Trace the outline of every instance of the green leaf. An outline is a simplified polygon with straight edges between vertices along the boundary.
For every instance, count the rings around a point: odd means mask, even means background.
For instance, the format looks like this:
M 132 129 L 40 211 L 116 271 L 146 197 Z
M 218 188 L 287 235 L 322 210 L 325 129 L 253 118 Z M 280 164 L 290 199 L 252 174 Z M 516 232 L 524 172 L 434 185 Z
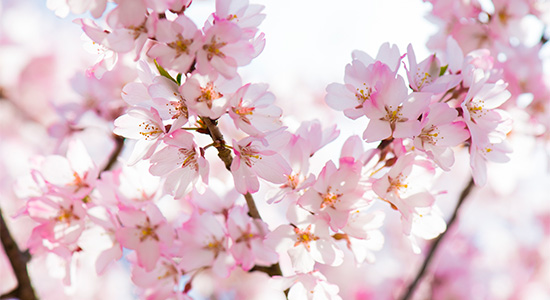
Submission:
M 180 85 L 181 85 L 182 73 L 178 73 L 177 77 L 176 78 L 177 84 Z
M 442 66 L 440 69 L 439 77 L 443 76 L 445 73 L 448 67 L 448 65 L 444 65 L 446 66 Z
M 165 77 L 173 81 L 178 84 L 178 83 L 163 67 L 158 64 L 156 60 L 154 60 L 155 66 L 157 67 L 157 71 L 158 69 L 160 75 Z

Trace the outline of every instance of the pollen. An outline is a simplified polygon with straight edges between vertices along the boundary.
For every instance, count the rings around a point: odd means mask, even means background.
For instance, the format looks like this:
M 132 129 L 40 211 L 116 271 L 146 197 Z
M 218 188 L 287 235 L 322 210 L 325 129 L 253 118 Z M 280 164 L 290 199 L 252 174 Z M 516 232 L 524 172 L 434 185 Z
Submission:
M 339 201 L 342 194 L 336 194 L 330 191 L 331 189 L 331 187 L 329 186 L 326 193 L 324 194 L 320 194 L 321 198 L 322 196 L 322 201 L 320 207 L 322 208 L 326 208 L 324 207 L 328 206 L 332 208 L 335 209 L 335 204 Z
M 473 122 L 474 118 L 478 118 L 482 117 L 486 115 L 486 111 L 484 107 L 484 101 L 480 99 L 473 99 L 467 104 L 467 108 L 470 114 L 470 117 Z
M 181 163 L 181 167 L 184 168 L 189 167 L 195 170 L 196 171 L 198 171 L 198 164 L 196 154 L 197 154 L 195 149 L 193 147 L 192 149 L 180 148 L 178 152 L 180 160 L 184 160 Z
M 356 89 L 356 93 L 355 95 L 359 103 L 359 105 L 355 108 L 360 108 L 363 106 L 364 102 L 370 99 L 373 91 L 371 87 L 366 86 L 366 83 L 362 83 L 364 87 Z
M 173 95 L 179 99 L 176 101 L 172 101 L 166 104 L 168 108 L 168 112 L 172 117 L 170 118 L 174 119 L 177 119 L 181 117 L 188 119 L 189 115 L 188 110 L 188 108 L 184 99 L 179 93 L 174 92 Z
M 167 43 L 167 47 L 168 46 L 176 51 L 176 58 L 183 54 L 190 55 L 189 46 L 193 43 L 193 39 L 186 39 L 180 34 L 177 35 L 177 40 L 173 42 L 169 43 Z
M 310 244 L 308 243 L 315 241 L 319 239 L 319 237 L 315 236 L 311 231 L 311 225 L 310 225 L 304 230 L 302 230 L 298 228 L 294 228 L 294 230 L 297 236 L 296 239 L 294 246 L 295 247 L 301 244 L 305 246 L 308 251 L 310 250 Z
M 416 75 L 416 81 L 418 89 L 419 91 L 424 85 L 429 84 L 432 82 L 432 77 L 429 73 L 425 72 L 422 75 L 419 68 Z
M 213 101 L 222 97 L 223 97 L 223 94 L 222 94 L 216 90 L 214 84 L 210 81 L 205 87 L 201 87 L 201 95 L 197 98 L 196 102 L 205 102 L 209 109 L 211 109 L 213 105 Z
M 145 137 L 145 140 L 151 140 L 157 138 L 163 131 L 157 125 L 145 122 L 142 122 L 142 123 L 138 125 L 140 129 L 139 135 L 140 134 Z
M 222 57 L 220 58 L 225 58 L 225 54 L 219 49 L 223 47 L 228 44 L 224 42 L 219 42 L 215 35 L 213 36 L 210 43 L 208 44 L 203 45 L 203 51 L 204 49 L 207 53 L 207 58 L 209 61 L 215 56 Z
M 387 190 L 388 193 L 393 192 L 397 194 L 408 188 L 408 184 L 404 183 L 406 179 L 406 177 L 401 174 L 394 178 L 388 176 L 389 185 L 390 184 Z
M 398 106 L 395 110 L 392 106 L 385 106 L 386 115 L 384 117 L 380 118 L 380 120 L 389 122 L 393 131 L 394 127 L 395 129 L 395 124 L 398 122 L 404 122 L 408 121 L 408 118 L 404 118 L 402 113 L 401 112 L 402 106 Z
M 73 211 L 74 209 L 73 205 L 71 205 L 67 208 L 61 208 L 58 215 L 55 218 L 56 221 L 62 222 L 66 222 L 67 224 L 71 222 L 71 220 L 79 220 L 80 218 L 79 216 L 75 215 Z
M 259 151 L 250 143 L 243 147 L 239 147 L 240 149 L 240 157 L 248 167 L 252 167 L 253 164 L 258 160 L 262 159 L 261 155 L 259 155 Z
M 444 137 L 440 137 L 439 130 L 437 126 L 431 125 L 430 127 L 426 128 L 423 129 L 421 133 L 418 137 L 422 140 L 422 144 L 427 143 L 434 145 L 441 139 Z

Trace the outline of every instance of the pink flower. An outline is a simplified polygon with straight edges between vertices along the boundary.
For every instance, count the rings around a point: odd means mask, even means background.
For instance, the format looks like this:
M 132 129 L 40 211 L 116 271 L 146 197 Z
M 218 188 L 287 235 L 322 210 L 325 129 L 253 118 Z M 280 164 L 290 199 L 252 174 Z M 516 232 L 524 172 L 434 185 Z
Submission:
M 136 252 L 139 266 L 143 267 L 148 272 L 154 269 L 160 257 L 162 248 L 171 246 L 174 238 L 174 232 L 156 205 L 147 205 L 144 210 L 138 210 L 128 207 L 123 207 L 119 210 L 118 217 L 121 223 L 122 227 L 118 229 L 116 233 L 117 239 L 123 247 L 137 251 Z
M 310 215 L 303 218 L 299 224 L 285 225 L 281 225 L 269 234 L 267 238 L 270 243 L 276 243 L 278 251 L 286 251 L 290 257 L 294 271 L 302 273 L 313 271 L 315 263 L 316 262 L 333 266 L 337 266 L 342 263 L 344 254 L 336 245 L 330 234 L 328 225 L 325 220 Z
M 159 113 L 160 117 L 165 121 L 174 123 L 171 124 L 172 131 L 182 127 L 188 122 L 189 114 L 189 110 L 186 101 L 179 91 L 179 86 L 171 80 L 163 76 L 156 76 L 152 83 L 146 90 L 154 102 L 153 107 L 155 107 Z
M 507 85 L 501 81 L 494 83 L 486 83 L 487 78 L 482 70 L 474 70 L 473 81 L 464 100 L 461 105 L 464 117 L 472 138 L 472 143 L 477 144 L 484 145 L 489 142 L 489 134 L 495 131 L 500 124 L 506 121 L 501 113 L 495 109 L 505 102 L 511 96 L 510 92 L 506 90 Z M 506 131 L 499 135 L 504 139 Z
M 149 95 L 148 88 L 153 82 L 156 77 L 155 75 L 147 63 L 146 61 L 140 60 L 137 67 L 137 72 L 140 82 L 132 82 L 128 83 L 123 87 L 121 95 L 126 103 L 132 106 L 141 106 L 145 108 L 150 108 L 151 95 Z
M 363 138 L 368 142 L 383 140 L 391 137 L 396 138 L 401 138 L 412 137 L 419 134 L 421 129 L 418 117 L 427 110 L 432 93 L 420 93 L 414 92 L 408 96 L 407 89 L 401 76 L 400 76 L 384 85 L 373 97 L 372 101 L 365 102 L 364 107 L 365 114 L 369 119 L 369 123 L 363 134 Z
M 153 154 L 160 141 L 166 133 L 166 129 L 157 111 L 153 108 L 147 109 L 139 107 L 134 107 L 125 114 L 117 118 L 114 122 L 115 127 L 113 131 L 116 134 L 131 139 L 137 139 L 134 149 L 129 159 L 128 164 L 136 164 L 140 159 L 147 159 Z
M 230 270 L 234 267 L 235 263 L 232 256 L 228 252 L 228 241 L 225 227 L 220 223 L 212 213 L 206 212 L 202 214 L 196 213 L 192 214 L 190 219 L 178 230 L 178 242 L 180 245 L 181 257 L 180 266 L 187 272 L 203 267 L 211 267 L 214 273 L 220 277 L 225 278 L 230 275 Z
M 365 190 L 358 184 L 361 177 L 361 164 L 349 157 L 341 159 L 339 168 L 337 169 L 333 162 L 329 161 L 325 166 L 319 175 L 316 182 L 298 199 L 298 204 L 308 211 L 317 214 L 328 222 L 332 230 L 336 231 L 346 225 L 350 212 L 355 209 L 366 204 L 365 200 L 361 200 Z
M 458 114 L 456 109 L 451 108 L 445 103 L 435 103 L 430 105 L 429 111 L 423 115 L 421 123 L 422 127 L 421 133 L 414 138 L 414 145 L 415 149 L 425 152 L 434 162 L 444 170 L 448 171 L 454 162 L 454 155 L 451 148 L 460 144 L 469 138 L 469 133 L 464 122 L 456 121 Z
M 285 183 L 292 170 L 286 161 L 275 149 L 280 148 L 287 144 L 289 137 L 285 132 L 278 130 L 267 135 L 263 138 L 246 137 L 238 142 L 233 141 L 233 148 L 235 156 L 231 165 L 231 170 L 237 191 L 243 194 L 249 193 L 256 193 L 259 189 L 259 182 L 257 176 L 273 183 L 280 184 Z
M 253 136 L 262 136 L 266 132 L 275 130 L 282 126 L 280 119 L 282 112 L 280 108 L 273 105 L 275 98 L 273 94 L 267 91 L 267 84 L 246 84 L 238 90 L 233 95 L 230 100 L 229 116 L 233 119 L 236 127 Z
M 92 160 L 87 151 L 83 143 L 79 140 L 72 140 L 69 144 L 66 158 L 58 155 L 47 156 L 42 162 L 40 170 L 44 180 L 51 185 L 51 189 L 75 198 L 82 198 L 89 194 L 94 187 L 99 173 L 99 169 Z
M 314 300 L 318 299 L 335 300 L 343 300 L 338 294 L 340 289 L 337 285 L 329 283 L 324 275 L 318 271 L 313 271 L 302 274 L 299 274 L 294 277 L 295 283 L 290 289 L 288 295 L 288 300 Z
M 243 30 L 243 39 L 252 39 L 256 34 L 258 27 L 265 18 L 265 14 L 261 13 L 264 8 L 264 5 L 254 4 L 249 4 L 249 0 L 216 0 L 216 11 L 213 16 L 215 21 L 222 20 L 228 20 L 238 25 Z
M 394 72 L 384 63 L 377 61 L 369 65 L 364 65 L 360 60 L 354 60 L 346 66 L 345 85 L 334 83 L 328 85 L 326 90 L 327 94 L 325 100 L 330 107 L 337 110 L 343 110 L 345 115 L 352 119 L 356 119 L 365 114 L 364 107 L 366 102 L 371 102 L 373 95 L 380 91 L 384 85 L 394 86 L 397 82 L 396 81 Z
M 163 140 L 168 146 L 156 152 L 151 158 L 151 165 L 150 170 L 151 174 L 158 176 L 165 176 L 164 190 L 172 195 L 176 198 L 179 198 L 190 192 L 200 176 L 205 184 L 208 183 L 208 175 L 209 165 L 204 156 L 204 150 L 197 147 L 193 140 L 193 135 L 183 130 L 177 130 Z
M 226 79 L 222 77 L 215 79 L 210 76 L 203 76 L 197 73 L 195 73 L 185 81 L 185 82 L 179 89 L 191 113 L 200 116 L 205 116 L 213 119 L 217 119 L 226 112 L 228 107 L 231 96 L 241 85 L 240 77 L 236 76 L 231 79 Z
M 403 222 L 403 233 L 409 236 L 411 229 L 414 214 L 418 214 L 417 208 L 431 207 L 435 200 L 434 196 L 430 193 L 421 185 L 420 180 L 427 180 L 417 175 L 410 177 L 415 161 L 415 155 L 411 153 L 404 156 L 400 157 L 388 172 L 380 178 L 374 181 L 372 187 L 373 191 L 384 201 L 389 203 L 393 209 L 398 210 L 401 214 L 401 218 Z M 417 180 L 411 183 L 409 178 Z
M 382 211 L 376 211 L 369 213 L 362 210 L 356 210 L 351 213 L 346 226 L 341 229 L 346 234 L 339 234 L 347 241 L 347 247 L 351 250 L 355 258 L 355 260 L 359 265 L 365 261 L 372 263 L 376 260 L 373 251 L 377 251 L 381 250 L 384 243 L 384 236 L 380 230 L 380 227 L 382 227 L 385 215 Z
M 411 44 L 410 43 L 407 49 L 407 54 L 409 65 L 409 69 L 407 69 L 407 75 L 410 87 L 417 92 L 431 92 L 436 94 L 443 93 L 453 88 L 459 84 L 462 79 L 462 75 L 441 74 L 442 69 L 440 63 L 435 54 L 430 56 L 421 62 L 417 64 L 415 54 Z
M 257 54 L 253 44 L 243 39 L 243 33 L 239 26 L 227 20 L 219 19 L 212 26 L 208 27 L 205 31 L 204 43 L 197 53 L 197 69 L 200 74 L 205 75 L 210 75 L 215 79 L 218 73 L 227 78 L 232 78 L 237 76 L 237 67 L 247 65 Z
M 183 270 L 171 259 L 161 256 L 158 262 L 153 270 L 148 271 L 138 265 L 132 265 L 131 277 L 133 282 L 139 287 L 142 288 L 148 299 L 187 299 L 179 295 L 182 283 Z M 131 262 L 136 261 L 130 255 L 129 259 Z
M 116 231 L 121 227 L 116 217 L 115 213 L 103 206 L 98 205 L 88 209 L 87 212 L 89 219 L 99 227 L 101 228 L 100 234 L 104 241 L 106 239 L 106 248 L 99 254 L 95 263 L 95 269 L 97 274 L 100 275 L 104 274 L 111 263 L 121 258 L 123 253 L 122 247 L 116 237 Z M 93 240 L 95 247 L 98 240 Z
M 352 59 L 360 61 L 364 66 L 368 66 L 375 63 L 377 60 L 383 64 L 387 65 L 394 74 L 395 75 L 399 68 L 402 57 L 397 46 L 398 45 L 391 45 L 387 42 L 381 45 L 375 59 L 366 53 L 360 50 L 354 50 L 352 53 Z
M 470 145 L 470 165 L 472 169 L 472 174 L 476 185 L 483 186 L 487 180 L 487 166 L 486 168 L 487 161 L 491 161 L 501 163 L 507 162 L 511 159 L 507 155 L 513 151 L 507 141 L 503 141 L 501 142 L 483 144 L 474 144 Z
M 147 55 L 157 60 L 163 67 L 178 71 L 180 73 L 186 74 L 189 70 L 195 58 L 196 51 L 202 46 L 202 33 L 190 19 L 183 15 L 181 15 L 173 21 L 165 19 L 160 20 L 157 24 L 156 38 L 157 42 L 148 50 Z
M 38 248 L 42 247 L 44 239 L 56 244 L 62 244 L 66 246 L 74 245 L 85 229 L 86 212 L 82 201 L 78 200 L 73 200 L 65 196 L 54 194 L 47 194 L 40 197 L 31 198 L 27 203 L 24 213 L 40 224 L 33 229 L 31 236 L 28 241 L 28 247 L 33 251 Z
M 243 197 L 239 193 L 232 189 L 222 198 L 210 188 L 207 188 L 203 193 L 199 193 L 194 189 L 191 194 L 191 198 L 196 206 L 201 209 L 207 211 L 222 215 L 227 216 L 232 207 L 235 205 L 235 201 L 240 197 Z
M 237 206 L 232 208 L 227 217 L 227 227 L 229 235 L 234 242 L 229 249 L 238 264 L 246 271 L 250 270 L 255 265 L 259 265 L 268 266 L 278 261 L 278 256 L 276 252 L 264 244 L 265 235 L 268 231 L 267 224 L 260 220 L 252 219 L 247 213 L 247 209 L 241 206 Z

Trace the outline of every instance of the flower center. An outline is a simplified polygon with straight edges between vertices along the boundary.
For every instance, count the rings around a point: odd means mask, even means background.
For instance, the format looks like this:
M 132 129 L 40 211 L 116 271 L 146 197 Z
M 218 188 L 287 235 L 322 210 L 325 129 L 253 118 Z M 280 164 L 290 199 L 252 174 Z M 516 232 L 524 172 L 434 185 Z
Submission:
M 211 109 L 213 105 L 213 101 L 222 97 L 224 95 L 216 91 L 214 86 L 212 82 L 209 82 L 204 88 L 202 87 L 200 88 L 202 94 L 197 98 L 197 102 L 203 102 Z
M 240 147 L 240 151 L 239 149 L 241 159 L 243 160 L 248 167 L 252 166 L 256 160 L 262 159 L 263 158 L 259 155 L 259 151 L 253 146 L 250 143 L 243 147 Z
M 186 39 L 180 34 L 177 35 L 177 40 L 173 42 L 169 43 L 167 43 L 167 47 L 168 46 L 176 51 L 176 58 L 183 54 L 189 55 L 189 46 L 193 43 L 193 39 Z
M 140 134 L 145 137 L 145 140 L 150 140 L 155 139 L 163 132 L 156 124 L 152 124 L 147 122 L 143 122 L 137 126 L 141 127 L 140 128 L 140 130 L 139 134 Z
M 213 36 L 210 43 L 208 44 L 203 45 L 203 51 L 204 49 L 207 53 L 207 58 L 209 61 L 215 56 L 217 56 L 222 58 L 226 57 L 224 53 L 220 51 L 220 47 L 221 48 L 228 44 L 224 42 L 219 42 L 215 35 Z
M 198 164 L 196 158 L 196 153 L 195 149 L 190 149 L 180 148 L 179 150 L 180 158 L 181 160 L 183 155 L 183 162 L 181 162 L 181 168 L 190 167 L 196 171 L 198 171 Z
M 369 100 L 373 91 L 371 87 L 366 86 L 366 83 L 363 83 L 364 87 L 365 88 L 358 88 L 356 89 L 356 93 L 355 95 L 359 103 L 360 104 L 356 107 L 354 108 L 358 109 L 362 107 L 365 101 Z
M 309 243 L 317 240 L 320 238 L 311 233 L 311 225 L 310 225 L 304 230 L 302 230 L 298 228 L 294 228 L 295 234 L 297 235 L 296 237 L 296 241 L 294 245 L 294 247 L 299 246 L 297 245 L 303 244 L 309 252 L 310 248 L 310 244 Z

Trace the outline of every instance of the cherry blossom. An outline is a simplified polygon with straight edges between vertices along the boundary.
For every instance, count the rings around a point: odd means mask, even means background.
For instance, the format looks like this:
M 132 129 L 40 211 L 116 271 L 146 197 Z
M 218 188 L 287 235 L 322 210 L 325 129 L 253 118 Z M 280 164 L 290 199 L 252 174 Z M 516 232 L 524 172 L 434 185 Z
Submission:
M 261 136 L 266 132 L 275 130 L 281 127 L 280 117 L 282 113 L 281 109 L 273 105 L 275 98 L 273 94 L 267 91 L 267 85 L 263 84 L 247 84 L 235 92 L 229 101 L 231 106 L 228 111 L 229 115 L 233 120 L 236 127 L 253 136 Z
M 56 155 L 46 157 L 43 161 L 41 167 L 41 173 L 45 181 L 50 184 L 55 191 L 69 195 L 76 198 L 82 198 L 88 195 L 93 188 L 99 172 L 98 168 L 92 160 L 87 151 L 83 143 L 79 140 L 72 140 L 68 147 L 67 157 Z
M 429 106 L 429 111 L 423 115 L 421 123 L 423 127 L 420 134 L 414 138 L 414 143 L 415 149 L 425 152 L 436 164 L 444 170 L 448 171 L 454 162 L 454 155 L 451 148 L 458 145 L 468 139 L 469 135 L 464 122 L 460 121 L 455 121 L 458 116 L 458 112 L 444 103 L 434 103 Z
M 410 87 L 417 92 L 425 92 L 442 93 L 453 88 L 459 84 L 462 79 L 461 75 L 441 74 L 443 69 L 435 54 L 430 56 L 421 62 L 417 63 L 415 54 L 411 44 L 408 45 L 407 52 L 407 56 L 410 70 L 407 69 L 407 75 Z
M 190 192 L 191 188 L 197 182 L 199 175 L 205 184 L 208 183 L 208 177 L 209 165 L 204 156 L 204 150 L 198 148 L 193 140 L 193 135 L 182 130 L 177 130 L 163 140 L 168 146 L 156 152 L 151 158 L 151 166 L 150 170 L 151 174 L 159 176 L 165 176 L 164 190 L 178 198 L 179 198 Z
M 315 219 L 312 217 L 306 217 L 300 224 L 284 225 L 279 226 L 269 234 L 267 238 L 270 243 L 278 243 L 278 251 L 286 251 L 291 259 L 294 270 L 298 272 L 305 273 L 313 271 L 315 262 L 335 266 L 340 265 L 343 260 L 343 252 L 336 245 L 330 235 L 328 224 L 322 219 Z
M 160 258 L 161 252 L 163 247 L 170 247 L 174 238 L 174 231 L 157 207 L 154 205 L 147 205 L 144 210 L 137 210 L 133 208 L 123 207 L 119 210 L 118 214 L 122 227 L 117 230 L 116 234 L 117 238 L 123 247 L 136 251 L 138 265 L 142 267 L 147 271 L 152 271 Z
M 219 74 L 227 78 L 232 78 L 237 76 L 237 67 L 247 65 L 257 54 L 253 44 L 243 39 L 243 31 L 236 24 L 224 19 L 219 19 L 204 32 L 204 43 L 197 53 L 197 70 L 203 75 L 210 75 L 214 78 Z
M 178 241 L 181 253 L 181 257 L 180 266 L 187 272 L 203 267 L 211 267 L 216 275 L 223 278 L 229 276 L 231 270 L 235 265 L 235 261 L 232 256 L 228 251 L 228 238 L 226 229 L 216 218 L 212 213 L 206 212 L 202 214 L 194 213 L 190 218 L 182 227 L 178 229 Z
M 235 156 L 231 165 L 231 170 L 237 191 L 243 194 L 250 193 L 256 193 L 259 189 L 259 182 L 257 176 L 273 183 L 283 184 L 287 181 L 288 175 L 291 175 L 291 169 L 288 163 L 276 150 L 282 148 L 288 141 L 290 137 L 280 130 L 268 134 L 263 138 L 247 137 L 237 142 L 233 140 L 233 149 Z
M 230 1 L 216 0 L 216 12 L 213 14 L 214 20 L 226 20 L 236 23 L 243 31 L 243 39 L 249 39 L 253 38 L 258 30 L 257 28 L 264 19 L 266 15 L 261 13 L 264 8 L 264 5 L 254 4 L 249 4 L 249 0 L 232 0 Z
M 53 243 L 57 243 L 68 246 L 74 245 L 85 228 L 85 222 L 86 212 L 82 201 L 75 201 L 62 195 L 48 194 L 43 196 L 29 199 L 26 206 L 24 213 L 40 224 L 34 228 L 29 241 L 29 247 L 32 251 L 41 247 L 43 239 Z
M 392 84 L 384 85 L 384 91 L 379 93 L 372 101 L 365 103 L 364 108 L 366 116 L 369 118 L 369 123 L 363 134 L 363 138 L 368 142 L 372 142 L 389 138 L 403 138 L 417 136 L 421 129 L 418 118 L 422 113 L 426 111 L 430 100 L 431 94 L 427 93 L 416 93 L 408 94 L 402 77 L 398 76 Z
M 138 140 L 130 157 L 129 162 L 131 164 L 135 164 L 141 159 L 147 159 L 151 156 L 162 139 L 167 132 L 158 112 L 153 108 L 147 109 L 139 107 L 134 107 L 125 114 L 115 120 L 115 128 L 113 132 L 118 135 L 128 138 Z
M 216 119 L 226 112 L 228 108 L 231 96 L 241 85 L 240 77 L 236 76 L 229 80 L 222 77 L 215 78 L 208 76 L 203 76 L 197 73 L 195 73 L 185 81 L 185 82 L 179 89 L 182 96 L 191 112 L 199 116 L 203 116 Z
M 39 298 L 123 298 L 128 295 L 145 299 L 426 299 L 439 298 L 536 299 L 547 295 L 549 212 L 545 200 L 546 161 L 550 152 L 549 85 L 545 69 L 550 6 L 534 1 L 507 0 L 481 1 L 428 0 L 428 20 L 437 23 L 438 31 L 425 45 L 430 54 L 417 60 L 419 45 L 410 44 L 404 53 L 388 42 L 381 45 L 376 54 L 350 49 L 351 61 L 346 65 L 343 81 L 305 92 L 318 74 L 286 92 L 281 88 L 301 64 L 292 64 L 272 83 L 248 83 L 258 69 L 244 68 L 263 51 L 266 41 L 260 27 L 268 8 L 245 0 L 215 0 L 215 8 L 190 0 L 49 0 L 47 6 L 60 14 L 86 14 L 73 21 L 83 33 L 90 56 L 77 56 L 71 46 L 82 47 L 81 38 L 72 43 L 71 34 L 55 27 L 56 36 L 40 36 L 37 24 L 50 29 L 33 7 L 14 1 L 0 5 L 0 54 L 0 110 L 0 177 L 2 233 L 0 268 L 8 273 L 0 283 L 0 297 L 27 298 L 20 293 L 29 292 Z M 362 35 L 330 25 L 332 18 L 310 18 L 305 26 L 291 27 L 302 42 L 312 35 L 303 29 L 320 28 L 316 19 L 322 19 L 331 30 L 323 32 L 327 44 L 335 45 L 330 32 L 339 32 L 341 38 Z M 314 60 L 326 49 L 316 46 L 310 60 L 330 74 L 326 60 Z M 320 120 L 312 120 L 299 99 L 311 99 Z M 501 169 L 492 162 L 509 162 L 514 172 Z M 11 243 L 3 241 L 6 229 L 15 238 Z M 288 46 L 296 48 L 293 36 L 284 36 Z M 35 291 L 24 286 L 27 272 Z M 322 98 L 332 111 L 323 111 Z M 339 120 L 340 111 L 349 120 Z M 13 7 L 25 7 L 13 14 Z M 431 248 L 427 255 L 416 255 Z
M 352 119 L 356 119 L 365 114 L 364 107 L 367 102 L 372 102 L 372 98 L 374 94 L 381 92 L 382 86 L 387 85 L 392 87 L 384 91 L 391 91 L 400 82 L 394 78 L 394 73 L 389 66 L 379 61 L 377 61 L 369 65 L 365 65 L 359 60 L 355 60 L 346 66 L 345 85 L 334 83 L 327 86 L 327 92 L 326 101 L 328 105 L 337 110 L 343 110 L 345 115 Z
M 330 225 L 333 230 L 340 229 L 346 225 L 350 211 L 362 206 L 366 205 L 366 200 L 362 201 L 362 197 L 365 191 L 359 184 L 361 169 L 361 164 L 349 158 L 344 158 L 340 160 L 340 167 L 337 169 L 333 162 L 328 162 L 319 175 L 316 182 L 298 199 L 298 204 L 304 208 L 323 217 Z
M 338 294 L 339 290 L 338 286 L 328 283 L 326 278 L 318 270 L 304 274 L 300 274 L 295 277 L 296 282 L 290 289 L 288 296 L 288 300 L 309 299 L 307 300 L 320 299 L 340 300 L 342 299 Z
M 229 249 L 238 264 L 242 266 L 243 270 L 249 270 L 255 265 L 264 265 L 268 266 L 277 262 L 278 256 L 276 252 L 264 244 L 265 235 L 268 231 L 267 224 L 249 217 L 245 208 L 241 206 L 235 206 L 229 213 L 227 219 L 227 224 L 228 234 L 234 242 Z
M 384 201 L 390 204 L 393 209 L 397 210 L 401 213 L 403 224 L 403 233 L 407 235 L 410 234 L 413 218 L 413 216 L 419 214 L 417 210 L 419 208 L 429 207 L 435 202 L 435 197 L 422 186 L 417 186 L 413 183 L 409 182 L 409 178 L 414 166 L 415 155 L 412 153 L 399 158 L 388 172 L 380 178 L 374 181 L 372 187 L 373 191 Z M 422 177 L 416 177 L 418 181 Z
M 158 43 L 154 45 L 148 50 L 147 55 L 157 60 L 159 64 L 182 73 L 188 72 L 192 63 L 195 58 L 195 53 L 202 45 L 202 33 L 198 30 L 193 22 L 187 17 L 183 15 L 172 21 L 166 19 L 160 20 L 157 24 L 155 37 Z

